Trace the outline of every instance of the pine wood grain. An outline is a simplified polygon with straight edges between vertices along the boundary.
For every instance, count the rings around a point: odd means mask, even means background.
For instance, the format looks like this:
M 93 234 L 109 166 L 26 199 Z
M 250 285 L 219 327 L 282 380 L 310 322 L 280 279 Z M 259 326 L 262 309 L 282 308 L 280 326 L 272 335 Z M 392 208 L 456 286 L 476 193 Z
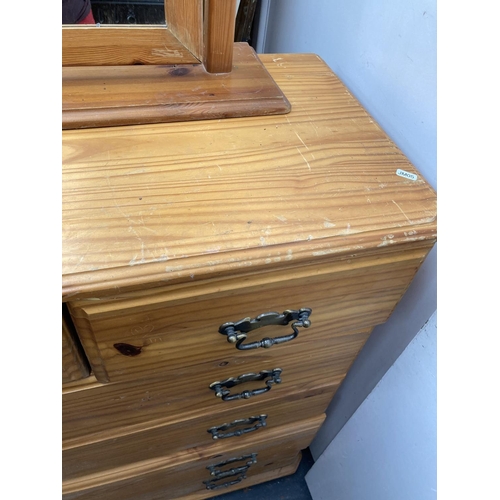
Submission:
M 144 296 L 109 300 L 68 302 L 69 308 L 95 375 L 101 382 L 153 378 L 219 359 L 237 359 L 240 365 L 258 359 L 265 365 L 278 363 L 294 352 L 308 352 L 312 355 L 346 333 L 372 327 L 385 321 L 405 291 L 428 250 L 418 250 L 393 257 L 359 257 L 350 261 L 311 266 L 296 271 L 248 277 L 244 280 L 220 280 L 206 285 L 200 284 L 181 288 L 177 297 L 174 290 L 165 290 L 162 294 L 154 293 Z M 220 325 L 269 312 L 282 312 L 306 307 L 312 309 L 310 329 L 301 328 L 297 339 L 266 349 L 240 351 L 218 332 Z M 275 337 L 292 333 L 290 325 L 262 328 L 250 334 L 247 343 L 267 337 Z M 115 348 L 115 344 L 130 344 L 141 351 L 133 356 L 125 355 Z
M 200 65 L 192 65 L 71 67 L 63 68 L 63 129 L 82 128 L 150 123 L 201 120 L 289 113 L 290 105 L 286 98 L 262 64 L 249 44 L 235 44 L 235 70 L 225 75 L 211 75 Z
M 185 47 L 200 61 L 203 59 L 203 0 L 164 0 L 166 20 L 169 29 Z
M 225 447 L 227 442 L 234 445 L 251 444 L 258 437 L 264 437 L 271 429 L 321 415 L 326 409 L 338 387 L 336 383 L 323 387 L 318 395 L 312 391 L 292 392 L 273 401 L 272 404 L 259 402 L 237 409 L 231 407 L 221 408 L 215 413 L 211 411 L 193 416 L 186 414 L 183 419 L 168 425 L 150 425 L 139 431 L 126 434 L 122 436 L 75 445 L 64 444 L 62 456 L 63 470 L 63 479 L 69 480 L 91 474 L 103 473 L 109 469 L 125 466 L 144 459 L 146 450 L 149 459 L 175 453 L 185 449 L 211 446 L 214 454 Z M 243 435 L 213 440 L 208 428 L 264 414 L 267 415 L 266 426 Z M 249 425 L 241 425 L 230 430 L 249 428 Z
M 199 60 L 185 47 L 166 26 L 130 26 L 124 27 L 108 25 L 100 27 L 84 25 L 80 26 L 62 26 L 62 67 L 78 67 L 135 65 L 201 64 Z
M 341 382 L 355 357 L 369 337 L 370 330 L 340 337 L 316 355 L 305 352 L 294 353 L 281 360 L 280 366 L 265 366 L 258 358 L 242 367 L 237 359 L 223 358 L 214 363 L 200 364 L 194 369 L 181 370 L 174 377 L 144 381 L 102 384 L 95 382 L 63 391 L 62 404 L 64 447 L 82 446 L 90 443 L 114 438 L 160 425 L 171 425 L 208 414 L 241 409 L 246 412 L 258 403 L 270 408 L 281 398 L 301 399 L 328 392 L 333 396 L 332 387 Z M 282 368 L 282 382 L 273 386 L 270 391 L 247 399 L 223 401 L 208 387 L 212 382 L 247 373 L 258 372 L 262 369 L 272 369 L 278 367 Z M 254 389 L 257 383 L 241 385 L 234 390 Z M 258 386 L 264 386 L 261 381 Z
M 204 481 L 213 479 L 206 467 L 234 458 L 256 453 L 256 463 L 250 466 L 245 475 L 251 477 L 292 464 L 301 450 L 307 447 L 325 418 L 324 414 L 314 418 L 299 422 L 291 426 L 287 425 L 270 430 L 266 437 L 256 438 L 250 443 L 246 442 L 237 445 L 225 443 L 215 453 L 212 447 L 191 449 L 159 458 L 141 461 L 130 466 L 108 470 L 107 474 L 97 474 L 63 482 L 63 496 L 64 500 L 105 498 L 109 500 L 136 500 L 140 498 L 152 498 L 160 495 L 164 498 L 174 498 L 195 493 L 208 493 Z M 220 468 L 224 471 L 231 469 L 231 465 Z
M 386 320 L 436 240 L 436 194 L 327 66 L 316 55 L 263 55 L 266 66 L 290 100 L 293 110 L 287 115 L 67 131 L 63 132 L 63 293 L 96 376 L 64 386 L 63 393 L 63 443 L 66 475 L 63 488 L 65 500 L 178 498 L 197 500 L 214 496 L 202 484 L 208 461 L 245 452 L 255 443 L 263 460 L 248 479 L 256 482 L 293 469 L 299 449 L 308 445 L 323 418 L 323 406 L 332 397 L 376 324 Z M 302 330 L 294 341 L 267 349 L 239 352 L 217 331 L 220 324 L 267 312 L 312 307 L 311 328 Z M 214 381 L 280 367 L 282 382 L 263 394 L 235 401 L 222 401 L 209 386 Z M 215 417 L 228 420 L 257 412 L 273 413 L 275 425 L 232 442 L 206 443 L 203 436 Z M 251 340 L 283 334 L 289 327 L 267 327 L 250 334 Z M 134 345 L 141 354 L 126 357 L 113 346 L 118 342 Z M 262 381 L 235 386 L 230 393 L 264 386 Z M 416 181 L 398 176 L 397 168 L 416 175 Z M 304 420 L 316 413 L 315 422 Z
M 437 234 L 436 193 L 322 60 L 313 55 L 280 55 L 261 56 L 267 68 L 292 104 L 292 112 L 287 115 L 63 132 L 62 212 L 63 216 L 63 299 L 90 293 L 96 296 L 218 276 L 255 272 L 293 265 L 302 265 L 317 259 L 339 259 L 349 255 L 385 251 L 395 252 L 407 245 L 433 246 Z M 398 168 L 417 175 L 416 182 L 395 175 Z
M 227 73 L 232 71 L 233 61 L 233 45 L 235 33 L 236 0 L 204 0 L 204 63 L 206 70 L 210 73 Z

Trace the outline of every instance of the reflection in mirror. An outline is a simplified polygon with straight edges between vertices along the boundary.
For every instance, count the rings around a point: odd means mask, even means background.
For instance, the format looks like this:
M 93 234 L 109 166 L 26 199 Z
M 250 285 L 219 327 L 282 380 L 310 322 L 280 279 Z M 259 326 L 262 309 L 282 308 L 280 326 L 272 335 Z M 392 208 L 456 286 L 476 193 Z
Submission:
M 62 0 L 62 24 L 107 24 L 132 25 L 134 24 L 165 25 L 164 0 Z

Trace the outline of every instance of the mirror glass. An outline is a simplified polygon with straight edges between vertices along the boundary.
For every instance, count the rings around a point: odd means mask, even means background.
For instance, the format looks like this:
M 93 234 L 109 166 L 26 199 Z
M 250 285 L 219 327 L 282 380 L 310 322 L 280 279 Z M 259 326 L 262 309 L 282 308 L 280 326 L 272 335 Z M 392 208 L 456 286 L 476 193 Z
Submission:
M 62 24 L 87 24 L 140 25 L 165 25 L 164 0 L 62 0 Z

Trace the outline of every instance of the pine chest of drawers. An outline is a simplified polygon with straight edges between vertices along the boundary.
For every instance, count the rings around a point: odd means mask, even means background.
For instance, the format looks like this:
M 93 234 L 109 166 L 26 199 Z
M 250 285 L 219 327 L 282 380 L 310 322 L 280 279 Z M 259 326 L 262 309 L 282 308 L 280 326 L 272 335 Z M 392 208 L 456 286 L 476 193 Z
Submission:
M 436 240 L 436 194 L 327 66 L 315 55 L 260 56 L 293 106 L 288 115 L 71 131 L 63 132 L 63 496 L 67 500 L 201 499 L 292 473 L 325 417 L 324 411 L 374 326 L 386 321 Z

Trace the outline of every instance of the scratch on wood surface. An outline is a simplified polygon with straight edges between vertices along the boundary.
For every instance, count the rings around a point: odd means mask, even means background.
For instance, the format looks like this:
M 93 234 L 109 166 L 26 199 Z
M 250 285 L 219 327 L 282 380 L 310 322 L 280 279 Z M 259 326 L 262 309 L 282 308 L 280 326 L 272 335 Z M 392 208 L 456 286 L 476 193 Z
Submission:
M 355 234 L 360 232 L 360 230 L 353 230 L 351 227 L 350 223 L 347 223 L 346 228 L 341 230 L 339 230 L 338 234 L 340 235 L 344 235 Z
M 224 262 L 221 260 L 214 260 L 212 261 L 207 261 L 207 265 L 211 268 L 216 267 L 216 266 L 221 264 Z
M 176 265 L 178 266 L 166 266 L 165 268 L 165 272 L 169 273 L 174 272 L 179 272 L 183 270 L 185 266 L 181 265 Z
M 408 241 L 412 242 L 415 241 L 422 241 L 426 239 L 426 237 L 424 236 L 420 236 L 416 237 L 406 237 L 405 240 Z
M 301 142 L 308 151 L 309 149 L 307 145 L 306 145 L 300 136 L 295 130 L 294 132 L 297 137 Z
M 426 217 L 411 221 L 413 225 L 414 224 L 417 225 L 421 224 L 425 224 L 435 222 L 436 218 L 436 215 L 431 215 L 433 216 Z
M 135 175 L 147 172 L 145 168 L 139 168 L 141 169 L 136 169 L 126 173 L 127 176 L 131 175 Z
M 269 264 L 274 262 L 277 263 L 281 261 L 281 257 L 279 256 L 271 258 L 266 258 L 265 260 L 265 264 Z
M 296 148 L 297 150 L 304 160 L 308 167 L 309 171 L 311 171 L 312 170 L 310 165 L 306 158 L 304 156 L 301 152 L 299 148 L 297 146 Z
M 389 245 L 395 243 L 393 234 L 391 234 L 384 236 L 382 239 L 382 243 L 376 246 L 379 247 L 384 247 Z
M 412 224 L 412 221 L 407 217 L 405 213 L 398 204 L 398 203 L 393 200 L 391 200 L 397 207 L 401 212 L 409 223 Z
M 88 249 L 80 258 L 76 264 L 71 272 L 77 272 L 77 270 L 84 260 L 89 251 Z
M 169 47 L 165 47 L 165 49 L 157 49 L 153 48 L 151 52 L 152 57 L 153 56 L 166 57 L 171 57 L 182 58 L 183 56 L 182 52 L 178 50 L 172 50 L 167 48 Z
M 109 172 L 107 172 L 106 177 L 106 179 L 108 186 L 111 190 L 113 194 L 113 202 L 115 206 L 118 210 L 121 215 L 129 222 L 134 222 L 130 220 L 130 216 L 125 213 L 122 208 L 118 205 L 114 196 L 115 196 L 115 190 L 113 186 L 111 185 L 109 177 Z M 129 227 L 129 233 L 132 229 L 132 227 Z M 140 239 L 140 237 L 135 233 L 138 238 Z M 109 156 L 109 151 L 108 154 Z
M 168 260 L 169 259 L 167 254 L 162 254 L 158 257 L 153 256 L 153 258 L 148 260 L 147 261 L 145 257 L 144 244 L 141 240 L 141 256 L 140 260 L 136 260 L 138 259 L 138 254 L 135 254 L 133 258 L 129 261 L 129 266 L 133 266 L 139 264 L 155 262 L 163 262 Z
M 204 252 L 207 253 L 219 253 L 220 251 L 220 246 L 217 246 L 213 248 L 209 248 Z
M 344 250 L 341 248 L 332 248 L 334 249 L 329 249 L 317 251 L 312 253 L 313 256 L 322 256 L 334 253 L 342 252 Z
M 144 242 L 141 241 L 141 258 L 138 262 L 137 259 L 138 255 L 137 254 L 129 261 L 129 265 L 132 266 L 139 264 L 145 263 L 146 262 L 144 252 Z

